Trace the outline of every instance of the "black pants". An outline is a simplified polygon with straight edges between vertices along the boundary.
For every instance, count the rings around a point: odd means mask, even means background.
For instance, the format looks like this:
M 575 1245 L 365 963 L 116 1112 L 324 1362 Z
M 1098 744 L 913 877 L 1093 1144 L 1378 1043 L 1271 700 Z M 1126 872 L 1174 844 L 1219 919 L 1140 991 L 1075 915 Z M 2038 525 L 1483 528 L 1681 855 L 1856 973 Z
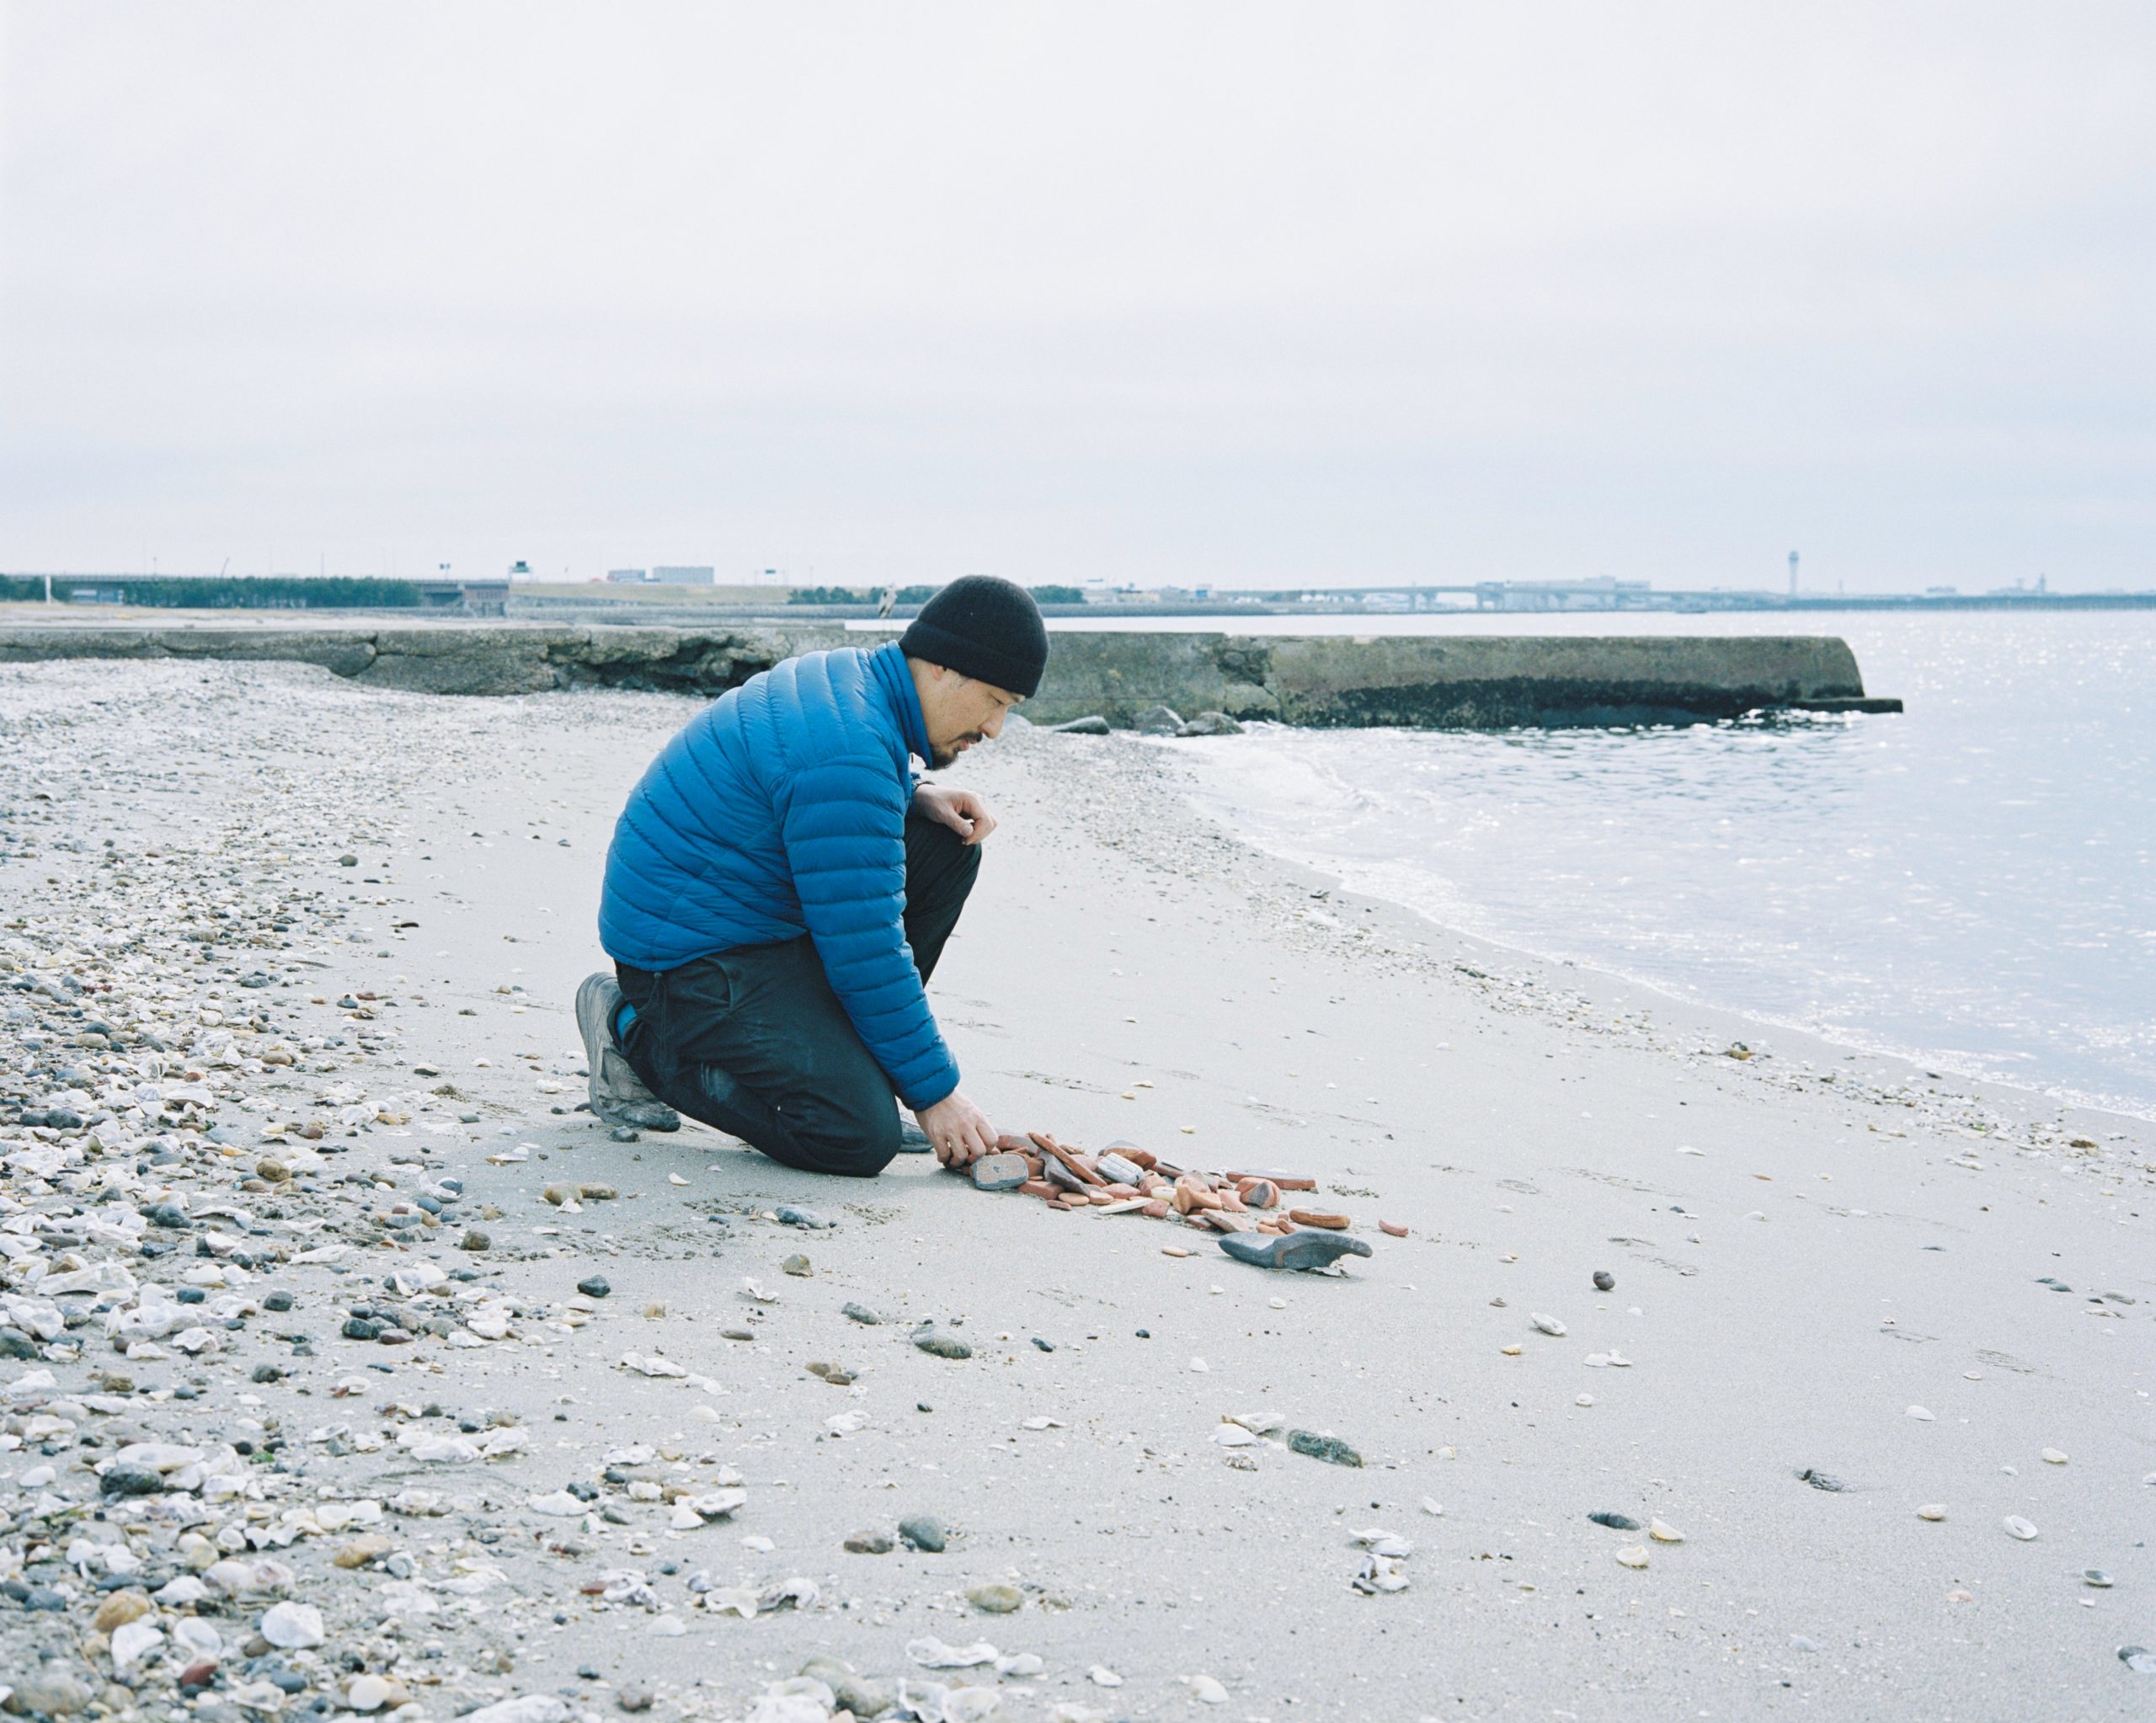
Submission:
M 777 1161 L 808 1171 L 865 1177 L 877 1175 L 898 1152 L 899 1123 L 893 1086 L 847 1017 L 808 936 L 776 944 L 735 948 L 659 973 L 616 964 L 619 984 L 635 1016 L 622 1041 L 631 1066 L 658 1096 L 676 1110 L 744 1140 Z M 910 813 L 905 826 L 906 878 L 903 926 L 922 980 L 926 983 L 958 920 L 978 872 L 980 854 L 947 826 Z

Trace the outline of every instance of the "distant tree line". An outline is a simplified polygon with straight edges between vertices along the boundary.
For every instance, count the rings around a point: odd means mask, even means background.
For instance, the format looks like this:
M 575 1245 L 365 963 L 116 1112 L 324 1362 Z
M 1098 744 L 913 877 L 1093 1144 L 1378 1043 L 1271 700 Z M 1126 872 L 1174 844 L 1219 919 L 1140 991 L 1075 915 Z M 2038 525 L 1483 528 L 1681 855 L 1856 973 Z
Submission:
M 424 602 L 417 584 L 403 580 L 359 577 L 53 577 L 51 593 L 56 600 L 69 601 L 77 591 L 102 601 L 107 595 L 120 595 L 120 601 L 133 606 L 175 608 L 415 608 Z M 0 575 L 0 598 L 9 601 L 42 600 L 45 593 L 45 577 L 36 575 Z

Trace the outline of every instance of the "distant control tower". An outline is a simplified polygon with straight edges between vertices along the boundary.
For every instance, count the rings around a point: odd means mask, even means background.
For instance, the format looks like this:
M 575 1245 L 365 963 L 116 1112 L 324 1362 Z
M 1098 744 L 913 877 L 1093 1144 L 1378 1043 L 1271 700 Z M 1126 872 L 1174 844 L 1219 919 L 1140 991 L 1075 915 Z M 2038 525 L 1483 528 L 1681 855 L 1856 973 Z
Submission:
M 1789 595 L 1792 599 L 1798 595 L 1798 579 L 1799 553 L 1793 550 L 1788 556 L 1789 573 Z

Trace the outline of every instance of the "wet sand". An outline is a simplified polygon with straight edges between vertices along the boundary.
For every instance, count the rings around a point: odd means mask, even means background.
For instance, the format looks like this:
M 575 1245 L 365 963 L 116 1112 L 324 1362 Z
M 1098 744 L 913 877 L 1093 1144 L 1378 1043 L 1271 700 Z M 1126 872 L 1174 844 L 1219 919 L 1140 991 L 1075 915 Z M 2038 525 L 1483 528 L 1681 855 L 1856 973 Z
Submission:
M 519 1693 L 608 1710 L 624 1682 L 655 1690 L 654 1714 L 743 1717 L 762 1685 L 830 1655 L 876 1678 L 990 1683 L 1006 1716 L 1499 1717 L 2143 1715 L 2156 1688 L 2116 1652 L 2156 1641 L 2150 1348 L 2156 1150 L 2149 1126 L 1957 1084 L 1490 949 L 1252 853 L 1187 810 L 1173 754 L 1135 740 L 1014 733 L 947 776 L 989 795 L 1004 824 L 931 994 L 974 1097 L 1002 1124 L 1095 1147 L 1120 1137 L 1185 1162 L 1307 1171 L 1376 1252 L 1335 1278 L 1246 1268 L 1185 1227 L 985 1194 L 913 1157 L 870 1184 L 794 1175 L 706 1130 L 616 1144 L 582 1113 L 571 992 L 600 957 L 591 928 L 604 843 L 625 791 L 691 702 L 620 693 L 454 701 L 359 691 L 295 666 L 68 664 L 1 670 L 0 946 L 21 971 L 221 883 L 284 904 L 285 931 L 187 961 L 139 941 L 117 950 L 178 1064 L 213 1013 L 262 1012 L 261 1043 L 343 1036 L 288 1066 L 205 1070 L 240 1157 L 203 1150 L 117 1181 L 130 1208 L 175 1182 L 197 1208 L 230 1196 L 267 1122 L 326 1119 L 304 1196 L 238 1196 L 332 1219 L 341 1260 L 265 1266 L 236 1295 L 290 1288 L 294 1315 L 243 1311 L 218 1352 L 130 1368 L 204 1393 L 82 1417 L 211 1442 L 246 1391 L 289 1437 L 264 1507 L 433 1487 L 468 1505 L 383 1525 L 420 1583 L 499 1575 L 397 1628 L 389 1569 L 332 1570 L 328 1534 L 278 1549 L 310 1599 L 431 1718 Z M 426 1261 L 516 1306 L 509 1338 L 484 1342 L 436 1294 L 453 1332 L 393 1347 L 337 1337 L 357 1285 Z M 414 1463 L 394 1440 L 426 1404 L 513 1417 L 524 1451 L 458 1466 Z M 664 1484 L 740 1473 L 746 1503 L 696 1530 L 604 1475 L 608 1450 L 654 1448 L 616 1473 Z M 73 1641 L 95 1603 L 86 1591 L 62 1613 L 0 1614 L 0 1647 L 63 1650 L 93 1691 L 109 1674 Z M 926 1637 L 1040 1656 L 1041 1675 L 922 1671 L 906 1648 Z M 1349 1443 L 1361 1469 L 1212 1438 L 1225 1416 Z M 718 1589 L 813 1579 L 816 1602 L 742 1620 L 686 1586 L 699 1571 Z M 465 1184 L 454 1224 L 384 1230 L 366 1217 L 447 1176 Z M 1355 1534 L 1382 1528 L 1412 1542 L 1401 1592 L 1361 1594 Z M 953 1528 L 945 1553 L 849 1554 L 846 1538 L 923 1513 Z M 0 1363 L 0 1383 L 49 1368 L 63 1397 L 115 1363 L 99 1318 L 79 1358 Z M 92 1495 L 111 1443 L 51 1454 L 61 1496 Z M 13 1200 L 56 1214 L 86 1194 L 10 1166 Z M 974 1347 L 963 1362 L 917 1351 L 907 1331 L 931 1316 Z M 131 1168 L 157 1123 L 119 1111 L 103 1129 Z M 1021 1587 L 1017 1614 L 982 1614 L 963 1593 L 994 1581 Z M 390 1434 L 373 1452 L 307 1439 L 332 1422 Z M 1682 1544 L 1591 1523 L 1596 1511 L 1667 1522 Z M 564 1214 L 540 1194 L 564 1179 L 616 1189 Z M 595 1491 L 581 1518 L 533 1509 L 573 1483 Z M 340 1082 L 399 1122 L 344 1124 Z M 649 1589 L 609 1603 L 583 1589 L 632 1571 Z M 761 1217 L 805 1203 L 836 1224 L 808 1232 Z M 170 1672 L 142 1681 L 143 1715 L 171 1705 Z M 611 1287 L 588 1314 L 567 1302 L 595 1271 Z M 621 1366 L 658 1353 L 705 1384 Z M 291 1374 L 259 1386 L 241 1378 L 274 1355 Z M 259 1598 L 217 1618 L 237 1640 Z M 300 1322 L 313 1357 L 271 1338 Z

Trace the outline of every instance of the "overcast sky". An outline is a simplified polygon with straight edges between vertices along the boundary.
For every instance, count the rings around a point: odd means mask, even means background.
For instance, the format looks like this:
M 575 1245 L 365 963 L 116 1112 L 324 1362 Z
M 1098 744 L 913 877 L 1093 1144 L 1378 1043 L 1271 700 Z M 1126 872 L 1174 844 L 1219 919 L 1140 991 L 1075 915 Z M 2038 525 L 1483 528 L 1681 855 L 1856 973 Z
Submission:
M 51 4 L 0 8 L 0 569 L 171 570 L 500 573 L 514 557 L 571 579 L 658 560 L 857 584 L 989 570 L 1022 579 L 1255 584 L 1613 575 L 1673 584 L 1779 585 L 1794 547 L 1810 584 L 2156 586 L 2156 9 L 2143 4 L 1465 5 L 1033 5 Z

